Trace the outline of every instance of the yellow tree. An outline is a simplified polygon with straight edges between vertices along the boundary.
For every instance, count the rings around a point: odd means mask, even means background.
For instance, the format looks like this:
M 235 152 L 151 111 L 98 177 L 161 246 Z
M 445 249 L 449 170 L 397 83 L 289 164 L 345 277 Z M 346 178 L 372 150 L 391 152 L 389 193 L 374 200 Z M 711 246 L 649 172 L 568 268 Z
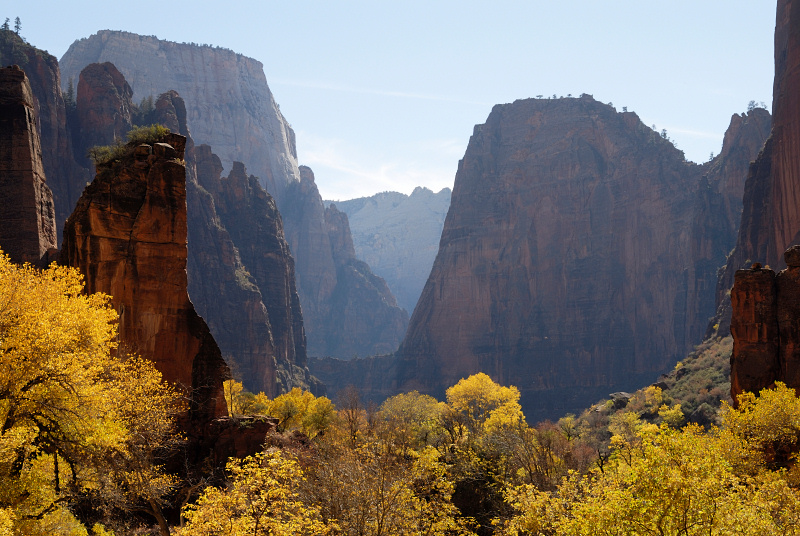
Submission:
M 186 506 L 183 513 L 188 521 L 185 526 L 177 531 L 178 536 L 210 536 L 214 535 L 239 536 L 258 536 L 263 535 L 278 536 L 327 535 L 334 529 L 322 522 L 319 512 L 314 506 L 307 505 L 301 500 L 297 490 L 303 478 L 302 472 L 296 461 L 284 458 L 277 450 L 242 459 L 231 459 L 226 466 L 231 478 L 229 485 L 224 489 L 213 487 L 207 488 L 195 504 Z
M 111 353 L 116 346 L 115 313 L 103 294 L 85 295 L 78 270 L 54 266 L 41 272 L 29 266 L 18 267 L 0 253 L 0 515 L 0 527 L 12 520 L 16 531 L 26 534 L 68 533 L 77 526 L 67 507 L 77 495 L 101 496 L 105 500 L 114 495 L 119 486 L 108 481 L 108 469 L 116 463 L 126 465 L 128 473 L 138 471 L 129 463 L 145 450 L 159 448 L 153 436 L 164 437 L 171 425 L 170 418 L 152 407 L 174 399 L 150 363 L 140 360 L 123 361 Z M 161 483 L 146 491 L 144 487 L 129 491 L 129 498 L 159 501 L 165 486 Z M 164 478 L 157 469 L 149 468 L 146 478 L 152 485 Z M 166 421 L 154 432 L 150 431 L 155 419 Z M 164 397 L 150 398 L 160 392 Z

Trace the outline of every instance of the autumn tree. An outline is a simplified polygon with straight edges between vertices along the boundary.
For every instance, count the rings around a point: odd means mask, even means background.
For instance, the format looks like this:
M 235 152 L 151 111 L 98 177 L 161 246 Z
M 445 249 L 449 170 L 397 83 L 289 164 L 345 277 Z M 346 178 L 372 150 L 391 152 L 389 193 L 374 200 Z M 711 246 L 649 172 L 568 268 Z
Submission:
M 0 515 L 0 525 L 12 521 L 16 532 L 32 535 L 68 532 L 79 526 L 67 507 L 85 494 L 102 502 L 132 509 L 141 501 L 151 506 L 159 502 L 171 485 L 154 462 L 157 450 L 171 433 L 173 411 L 178 407 L 176 398 L 149 361 L 124 358 L 112 352 L 116 346 L 116 314 L 104 294 L 84 294 L 81 276 L 77 270 L 53 266 L 44 271 L 13 265 L 6 256 L 0 254 Z M 128 483 L 115 477 L 129 476 Z
M 235 458 L 228 461 L 227 468 L 230 475 L 230 483 L 224 488 L 210 487 L 206 489 L 196 503 L 186 507 L 182 513 L 188 521 L 184 527 L 175 531 L 179 536 L 242 535 L 259 536 L 263 535 L 278 536 L 320 536 L 332 533 L 334 526 L 323 523 L 318 508 L 303 502 L 298 492 L 298 488 L 303 478 L 302 470 L 296 461 L 286 458 L 279 451 L 270 451 L 240 460 Z

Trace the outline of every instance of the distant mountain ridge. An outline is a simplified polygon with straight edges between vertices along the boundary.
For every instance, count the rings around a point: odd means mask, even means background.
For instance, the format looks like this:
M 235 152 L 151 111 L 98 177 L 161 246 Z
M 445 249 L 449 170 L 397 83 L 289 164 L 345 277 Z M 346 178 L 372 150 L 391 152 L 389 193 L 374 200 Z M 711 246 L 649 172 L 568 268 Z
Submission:
M 450 203 L 451 189 L 445 188 L 436 193 L 427 188 L 417 187 L 410 195 L 394 192 L 382 192 L 372 196 L 342 201 L 325 201 L 326 206 L 334 205 L 339 210 L 348 215 L 356 256 L 368 264 L 374 273 L 385 279 L 401 307 L 412 313 L 435 259 L 444 222 Z

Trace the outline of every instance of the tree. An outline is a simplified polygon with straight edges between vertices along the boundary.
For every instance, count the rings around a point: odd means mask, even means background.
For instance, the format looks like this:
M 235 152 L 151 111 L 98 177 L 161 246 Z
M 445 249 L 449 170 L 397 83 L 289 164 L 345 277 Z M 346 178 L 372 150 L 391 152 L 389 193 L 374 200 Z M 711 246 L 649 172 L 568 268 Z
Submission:
M 464 419 L 467 427 L 473 434 L 478 432 L 484 427 L 495 430 L 501 427 L 514 424 L 523 417 L 519 403 L 520 393 L 516 387 L 504 387 L 496 383 L 485 373 L 478 373 L 460 381 L 454 386 L 447 389 L 446 394 L 447 402 L 451 410 Z
M 0 28 L 1 29 L 5 31 L 9 31 L 10 29 L 10 20 L 9 18 L 5 18 L 5 20 L 3 24 Z
M 17 16 L 15 19 L 15 21 L 14 30 L 17 35 L 19 35 L 21 28 L 21 21 L 19 17 Z
M 163 382 L 150 361 L 115 355 L 117 316 L 105 294 L 83 295 L 82 277 L 76 269 L 53 266 L 41 272 L 27 265 L 20 267 L 11 263 L 7 256 L 0 254 L 0 527 L 10 519 L 17 533 L 31 534 L 60 533 L 67 526 L 80 526 L 67 507 L 75 500 L 89 496 L 101 503 L 129 509 L 139 509 L 139 501 L 156 506 L 171 485 L 155 463 L 155 454 L 171 434 L 172 413 L 179 410 L 174 393 Z
M 227 469 L 232 478 L 225 489 L 213 487 L 207 488 L 195 504 L 187 506 L 183 512 L 188 524 L 175 532 L 180 536 L 201 536 L 222 534 L 234 536 L 253 535 L 289 536 L 300 535 L 329 535 L 335 527 L 324 524 L 317 507 L 304 504 L 297 490 L 304 476 L 297 461 L 286 458 L 277 451 L 271 451 L 241 460 L 233 458 L 227 463 Z

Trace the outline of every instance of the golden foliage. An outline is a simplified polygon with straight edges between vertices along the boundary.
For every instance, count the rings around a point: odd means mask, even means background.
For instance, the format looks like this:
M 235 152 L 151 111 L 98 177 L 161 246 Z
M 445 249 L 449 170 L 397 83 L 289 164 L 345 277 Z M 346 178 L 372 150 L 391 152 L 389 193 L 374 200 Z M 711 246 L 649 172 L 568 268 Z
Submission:
M 268 535 L 277 536 L 325 535 L 330 533 L 335 526 L 329 526 L 322 522 L 318 509 L 303 503 L 298 494 L 298 487 L 303 479 L 302 471 L 296 461 L 284 458 L 278 451 L 272 451 L 248 457 L 243 460 L 231 459 L 226 467 L 231 476 L 231 481 L 225 489 L 210 487 L 206 489 L 196 503 L 185 508 L 183 513 L 188 521 L 186 526 L 176 531 L 178 536 L 209 536 L 213 535 L 248 536 Z
M 109 504 L 131 507 L 139 501 L 156 504 L 172 484 L 154 464 L 153 452 L 171 435 L 172 416 L 178 409 L 175 392 L 165 385 L 151 363 L 137 358 L 122 360 L 111 352 L 116 346 L 115 313 L 104 294 L 85 295 L 78 270 L 53 266 L 43 272 L 28 266 L 18 267 L 0 254 L 0 513 L 0 529 L 12 521 L 17 532 L 28 534 L 66 534 L 86 532 L 66 509 L 74 495 L 89 492 Z

